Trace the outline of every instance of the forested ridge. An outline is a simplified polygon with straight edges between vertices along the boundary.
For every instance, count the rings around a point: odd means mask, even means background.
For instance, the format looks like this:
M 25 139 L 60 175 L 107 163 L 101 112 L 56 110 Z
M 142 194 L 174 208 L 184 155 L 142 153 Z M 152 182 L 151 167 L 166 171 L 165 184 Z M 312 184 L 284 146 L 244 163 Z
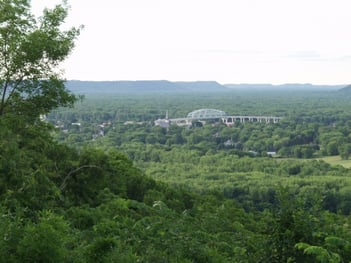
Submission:
M 331 93 L 269 93 L 245 92 L 203 93 L 144 95 L 112 94 L 87 97 L 83 101 L 67 89 L 57 67 L 70 53 L 80 32 L 80 27 L 61 31 L 68 9 L 65 3 L 43 13 L 43 17 L 37 20 L 31 15 L 29 1 L 6 0 L 0 3 L 0 56 L 2 67 L 0 74 L 0 217 L 0 262 L 351 262 L 351 237 L 350 212 L 351 202 L 350 169 L 340 166 L 332 166 L 317 158 L 338 155 L 344 160 L 348 160 L 351 147 L 348 96 Z M 167 110 L 171 116 L 184 116 L 194 108 L 220 108 L 230 113 L 283 116 L 284 120 L 278 124 L 237 123 L 232 127 L 227 127 L 217 121 L 204 124 L 196 122 L 190 127 L 171 126 L 167 129 L 155 126 L 153 120 L 164 116 Z M 266 152 L 278 152 L 274 158 Z

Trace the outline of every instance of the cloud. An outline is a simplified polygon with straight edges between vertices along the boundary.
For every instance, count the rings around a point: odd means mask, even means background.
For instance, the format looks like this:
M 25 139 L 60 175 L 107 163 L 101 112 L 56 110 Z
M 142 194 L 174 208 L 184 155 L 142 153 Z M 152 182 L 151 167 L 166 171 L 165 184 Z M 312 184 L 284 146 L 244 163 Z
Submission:
M 299 61 L 304 62 L 347 62 L 351 61 L 351 54 L 342 55 L 342 54 L 319 52 L 312 50 L 299 50 L 301 51 L 296 51 L 281 55 L 280 57 L 283 59 L 290 59 Z

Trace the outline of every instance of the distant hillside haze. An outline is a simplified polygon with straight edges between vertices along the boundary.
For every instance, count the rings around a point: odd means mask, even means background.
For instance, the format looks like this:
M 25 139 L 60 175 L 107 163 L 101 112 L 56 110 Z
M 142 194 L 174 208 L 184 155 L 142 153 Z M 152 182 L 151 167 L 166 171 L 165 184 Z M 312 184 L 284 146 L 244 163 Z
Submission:
M 183 92 L 190 92 L 199 91 L 212 92 L 225 91 L 229 89 L 215 81 L 207 81 L 185 82 L 173 82 L 165 80 L 147 81 L 85 81 L 71 80 L 66 82 L 66 87 L 70 90 L 75 93 L 87 94 L 96 93 L 143 93 L 148 92 L 146 93 Z
M 344 92 L 351 93 L 351 84 L 349 85 L 348 85 L 338 90 L 341 92 Z
M 66 82 L 66 87 L 74 93 L 83 94 L 102 94 L 125 93 L 168 93 L 191 92 L 219 92 L 237 90 L 255 91 L 260 90 L 286 91 L 317 90 L 329 91 L 343 89 L 346 85 L 323 85 L 301 84 L 284 84 L 280 85 L 264 84 L 221 84 L 215 81 L 195 81 L 191 82 L 181 81 L 174 82 L 165 80 L 130 81 L 90 81 L 70 80 Z

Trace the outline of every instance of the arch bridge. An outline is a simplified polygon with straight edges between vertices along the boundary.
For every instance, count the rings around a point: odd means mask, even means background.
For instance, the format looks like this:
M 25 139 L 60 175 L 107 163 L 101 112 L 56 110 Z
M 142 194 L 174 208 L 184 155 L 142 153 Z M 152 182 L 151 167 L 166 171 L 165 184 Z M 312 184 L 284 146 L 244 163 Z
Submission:
M 189 113 L 186 118 L 179 118 L 169 119 L 171 123 L 181 126 L 190 125 L 195 121 L 205 122 L 208 120 L 217 120 L 222 121 L 225 125 L 229 126 L 233 126 L 238 122 L 243 123 L 247 122 L 270 123 L 278 123 L 283 117 L 268 116 L 248 115 L 249 116 L 239 115 L 228 115 L 223 111 L 218 110 L 214 109 L 200 109 Z

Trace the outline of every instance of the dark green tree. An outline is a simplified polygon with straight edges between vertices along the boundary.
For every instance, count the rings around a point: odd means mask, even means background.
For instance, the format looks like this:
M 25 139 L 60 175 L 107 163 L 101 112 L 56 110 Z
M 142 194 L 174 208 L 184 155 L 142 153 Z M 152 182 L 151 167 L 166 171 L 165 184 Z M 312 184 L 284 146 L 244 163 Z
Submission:
M 348 160 L 350 155 L 351 149 L 351 144 L 349 143 L 345 143 L 347 144 L 341 144 L 343 145 L 339 146 L 339 151 L 340 155 L 343 160 Z
M 20 241 L 17 247 L 17 262 L 67 262 L 69 253 L 67 248 L 70 240 L 69 225 L 63 218 L 49 211 L 42 211 L 39 215 L 39 222 L 35 224 L 33 223 L 27 223 L 24 228 L 23 233 L 23 237 Z

